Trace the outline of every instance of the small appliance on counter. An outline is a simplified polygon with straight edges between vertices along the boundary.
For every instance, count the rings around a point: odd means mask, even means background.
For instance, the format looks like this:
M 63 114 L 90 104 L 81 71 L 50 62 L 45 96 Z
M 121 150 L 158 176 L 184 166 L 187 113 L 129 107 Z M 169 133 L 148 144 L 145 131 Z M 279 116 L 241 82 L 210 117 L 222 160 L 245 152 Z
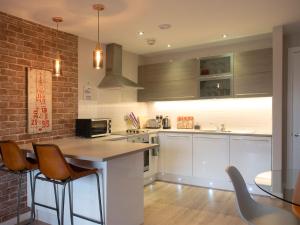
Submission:
M 158 120 L 154 119 L 148 119 L 146 123 L 146 128 L 149 129 L 159 129 L 161 126 Z
M 167 115 L 166 117 L 162 119 L 162 125 L 163 129 L 171 129 L 171 121 L 168 117 Z
M 105 118 L 99 118 L 97 119 L 76 119 L 76 136 L 79 136 L 89 138 L 106 136 L 111 134 L 111 119 Z

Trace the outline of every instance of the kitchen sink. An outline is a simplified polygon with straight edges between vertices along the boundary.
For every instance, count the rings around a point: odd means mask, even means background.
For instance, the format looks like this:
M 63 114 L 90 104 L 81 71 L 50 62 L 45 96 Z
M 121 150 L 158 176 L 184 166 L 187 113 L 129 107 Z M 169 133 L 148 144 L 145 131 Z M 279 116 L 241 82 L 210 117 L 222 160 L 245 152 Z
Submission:
M 203 129 L 199 130 L 199 132 L 203 132 L 214 133 L 229 133 L 233 132 L 229 130 L 223 131 L 211 129 Z

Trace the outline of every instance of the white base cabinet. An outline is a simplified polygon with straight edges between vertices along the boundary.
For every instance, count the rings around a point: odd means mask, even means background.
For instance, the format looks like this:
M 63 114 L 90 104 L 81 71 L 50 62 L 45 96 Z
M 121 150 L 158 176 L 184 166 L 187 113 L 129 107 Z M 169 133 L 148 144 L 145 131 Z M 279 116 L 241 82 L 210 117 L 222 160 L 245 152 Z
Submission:
M 173 133 L 166 133 L 160 136 L 160 140 L 162 160 L 162 164 L 161 168 L 163 173 L 175 174 L 185 176 L 192 176 L 192 158 L 193 160 L 192 136 L 191 134 Z
M 194 134 L 193 137 L 193 176 L 201 178 L 211 179 L 226 180 L 230 180 L 224 169 L 229 165 L 229 135 L 212 135 Z
M 228 190 L 234 190 L 225 169 L 230 165 L 236 166 L 241 172 L 247 184 L 249 191 L 256 194 L 266 194 L 258 189 L 254 183 L 255 177 L 258 173 L 271 170 L 271 154 L 272 150 L 271 143 L 272 137 L 249 136 L 245 136 L 225 134 L 209 134 L 175 133 L 159 132 L 160 145 L 159 170 L 157 177 L 160 180 L 200 186 Z
M 237 167 L 243 176 L 247 184 L 254 184 L 254 180 L 256 175 L 262 172 L 266 171 L 271 170 L 272 166 L 271 167 L 272 142 L 270 137 L 241 136 L 230 136 L 230 165 Z

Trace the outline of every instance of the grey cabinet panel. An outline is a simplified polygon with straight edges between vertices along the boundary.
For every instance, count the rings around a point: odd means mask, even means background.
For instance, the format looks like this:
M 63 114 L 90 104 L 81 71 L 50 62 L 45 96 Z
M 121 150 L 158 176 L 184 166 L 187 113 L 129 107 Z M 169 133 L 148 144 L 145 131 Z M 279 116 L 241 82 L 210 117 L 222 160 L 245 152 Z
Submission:
M 199 60 L 193 59 L 188 60 L 169 63 L 163 63 L 148 65 L 144 65 L 139 67 L 138 83 L 145 88 L 142 90 L 138 90 L 138 101 L 172 100 L 195 99 L 198 97 L 198 87 L 196 79 L 199 73 Z
M 189 60 L 169 63 L 161 63 L 148 65 L 144 65 L 139 67 L 139 75 L 138 79 L 141 84 L 149 82 L 158 82 L 167 81 L 178 80 L 196 77 L 199 74 L 198 71 L 199 60 L 193 59 Z
M 260 96 L 272 96 L 272 48 L 262 49 L 244 52 L 239 53 L 235 54 L 234 65 L 234 93 L 235 97 Z
M 178 80 L 165 82 L 149 83 L 145 85 L 143 90 L 138 90 L 138 101 L 154 101 L 173 100 L 196 99 L 198 98 L 198 83 L 194 81 L 196 80 L 194 79 L 187 79 L 183 80 Z

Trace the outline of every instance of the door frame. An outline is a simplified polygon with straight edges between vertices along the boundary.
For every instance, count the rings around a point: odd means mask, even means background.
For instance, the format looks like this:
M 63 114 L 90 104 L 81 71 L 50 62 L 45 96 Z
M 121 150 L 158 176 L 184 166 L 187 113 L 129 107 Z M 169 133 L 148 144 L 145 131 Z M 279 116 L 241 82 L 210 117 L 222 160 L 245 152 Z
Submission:
M 287 138 L 287 168 L 289 169 L 293 169 L 293 74 L 291 70 L 293 64 L 292 59 L 293 54 L 299 52 L 300 52 L 300 47 L 293 47 L 288 49 L 288 78 L 287 97 Z

